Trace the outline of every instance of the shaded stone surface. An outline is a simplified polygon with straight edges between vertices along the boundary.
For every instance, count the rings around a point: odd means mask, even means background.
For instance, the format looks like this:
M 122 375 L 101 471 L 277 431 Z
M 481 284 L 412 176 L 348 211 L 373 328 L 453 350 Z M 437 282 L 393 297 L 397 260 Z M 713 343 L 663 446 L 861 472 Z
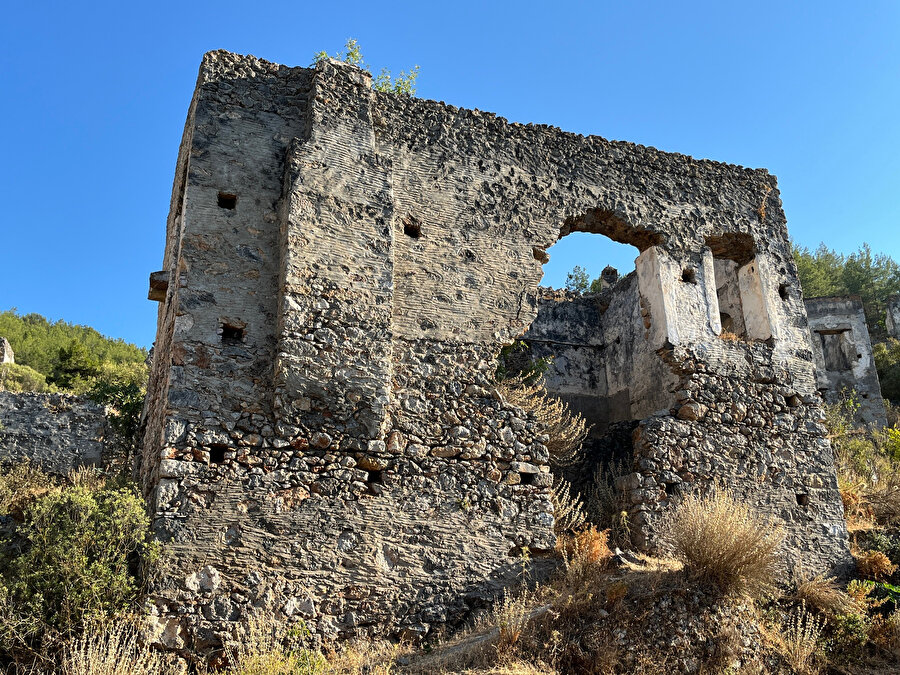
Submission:
M 889 336 L 900 340 L 900 295 L 894 295 L 889 298 L 887 302 L 886 322 L 886 326 Z

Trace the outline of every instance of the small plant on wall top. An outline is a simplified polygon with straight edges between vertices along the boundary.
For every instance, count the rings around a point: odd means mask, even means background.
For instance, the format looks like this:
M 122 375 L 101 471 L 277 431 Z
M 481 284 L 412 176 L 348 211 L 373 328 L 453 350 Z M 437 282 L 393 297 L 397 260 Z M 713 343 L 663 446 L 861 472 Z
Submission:
M 373 78 L 373 87 L 376 91 L 414 96 L 416 92 L 415 84 L 419 73 L 419 66 L 415 65 L 411 70 L 405 71 L 401 70 L 397 76 L 393 77 L 389 69 L 383 67 L 379 74 Z M 338 53 L 331 57 L 324 51 L 317 52 L 314 56 L 314 64 L 329 58 L 334 58 L 371 72 L 370 66 L 364 61 L 358 41 L 350 37 L 345 44 L 344 51 Z

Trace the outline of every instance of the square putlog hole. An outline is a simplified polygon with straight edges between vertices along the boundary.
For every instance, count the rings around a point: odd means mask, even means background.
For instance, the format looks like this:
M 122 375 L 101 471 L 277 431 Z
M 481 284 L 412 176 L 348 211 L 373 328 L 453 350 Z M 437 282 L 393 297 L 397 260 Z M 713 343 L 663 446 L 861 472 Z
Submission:
M 219 192 L 217 196 L 217 200 L 218 206 L 225 209 L 232 210 L 236 208 L 237 196 L 231 193 Z
M 243 341 L 244 335 L 244 329 L 245 328 L 229 324 L 223 324 L 221 336 L 224 343 L 238 343 Z

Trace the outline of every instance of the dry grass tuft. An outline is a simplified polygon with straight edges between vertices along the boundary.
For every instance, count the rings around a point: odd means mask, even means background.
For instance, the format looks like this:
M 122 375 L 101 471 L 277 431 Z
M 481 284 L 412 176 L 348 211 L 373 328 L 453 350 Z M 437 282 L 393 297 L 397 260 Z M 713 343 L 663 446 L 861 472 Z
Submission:
M 4 466 L 0 472 L 0 513 L 7 514 L 20 521 L 23 516 L 24 510 L 29 503 L 55 489 L 54 481 L 36 465 L 27 460 Z
M 738 342 L 742 341 L 740 337 L 736 334 L 729 331 L 724 330 L 720 333 L 719 338 L 725 341 L 732 342 Z
M 553 528 L 557 534 L 573 533 L 583 526 L 587 518 L 582 500 L 571 494 L 571 485 L 563 479 L 559 479 L 554 486 L 550 495 L 554 510 L 555 523 Z
M 133 626 L 126 624 L 115 626 L 99 627 L 95 630 L 89 630 L 81 637 L 74 641 L 66 651 L 59 670 L 63 675 L 167 675 L 170 671 L 160 655 L 150 650 L 140 641 L 138 632 Z
M 857 571 L 860 577 L 876 581 L 884 581 L 891 577 L 897 569 L 897 565 L 892 564 L 887 555 L 879 551 L 860 551 L 851 551 L 856 561 Z
M 746 504 L 738 500 L 723 488 L 715 486 L 708 496 L 687 495 L 664 522 L 664 538 L 672 548 L 675 556 L 699 579 L 714 583 L 726 595 L 743 593 L 753 597 L 761 597 L 774 591 L 779 548 L 783 540 L 783 531 L 769 521 L 761 518 Z
M 867 499 L 864 482 L 851 480 L 846 475 L 838 474 L 838 483 L 848 529 L 852 532 L 871 529 L 875 526 L 873 510 Z
M 886 617 L 876 615 L 871 631 L 872 641 L 881 648 L 893 653 L 895 656 L 900 655 L 900 610 L 896 609 Z
M 845 592 L 840 589 L 835 578 L 820 574 L 810 578 L 805 577 L 802 573 L 799 573 L 794 596 L 797 601 L 821 612 L 828 616 L 835 616 L 857 612 L 861 607 Z
M 791 667 L 791 672 L 803 675 L 814 675 L 820 671 L 816 658 L 819 647 L 819 643 L 825 623 L 808 612 L 804 606 L 793 611 L 782 632 L 776 639 L 776 647 Z
M 516 596 L 506 591 L 501 599 L 497 603 L 493 611 L 492 622 L 499 629 L 499 636 L 497 644 L 497 650 L 501 655 L 510 652 L 521 638 L 530 617 L 530 595 L 526 592 Z
M 324 656 L 319 652 L 305 648 L 302 643 L 304 635 L 300 630 L 290 630 L 286 627 L 255 619 L 247 623 L 239 640 L 226 646 L 225 653 L 230 667 L 227 672 L 237 675 L 291 675 L 295 673 L 307 673 L 311 675 L 325 672 L 328 665 Z
M 581 414 L 571 412 L 566 404 L 546 391 L 543 379 L 530 384 L 521 376 L 502 381 L 498 387 L 505 401 L 512 405 L 520 408 L 534 416 L 545 429 L 549 437 L 547 448 L 556 463 L 564 463 L 572 460 L 586 438 L 589 428 Z

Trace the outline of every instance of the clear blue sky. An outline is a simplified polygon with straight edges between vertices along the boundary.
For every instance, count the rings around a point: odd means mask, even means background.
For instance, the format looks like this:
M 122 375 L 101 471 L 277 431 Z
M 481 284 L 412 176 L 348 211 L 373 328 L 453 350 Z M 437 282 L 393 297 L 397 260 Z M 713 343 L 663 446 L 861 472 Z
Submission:
M 165 225 L 177 150 L 200 59 L 205 51 L 222 48 L 292 65 L 307 65 L 316 50 L 338 51 L 348 36 L 357 38 L 370 65 L 396 70 L 420 64 L 419 96 L 498 113 L 513 121 L 549 123 L 570 131 L 632 141 L 690 155 L 768 169 L 778 176 L 792 237 L 811 248 L 821 242 L 847 253 L 864 241 L 900 260 L 900 2 L 544 2 L 237 2 L 177 2 L 7 2 L 0 27 L 0 121 L 6 134 L 0 172 L 2 262 L 0 266 L 0 306 L 94 326 L 103 333 L 148 346 L 155 336 L 156 304 L 146 300 L 148 274 L 161 267 Z M 625 272 L 633 268 L 634 250 L 623 250 L 600 237 L 569 238 L 553 249 L 543 282 L 559 286 L 576 263 L 597 274 L 609 261 Z

